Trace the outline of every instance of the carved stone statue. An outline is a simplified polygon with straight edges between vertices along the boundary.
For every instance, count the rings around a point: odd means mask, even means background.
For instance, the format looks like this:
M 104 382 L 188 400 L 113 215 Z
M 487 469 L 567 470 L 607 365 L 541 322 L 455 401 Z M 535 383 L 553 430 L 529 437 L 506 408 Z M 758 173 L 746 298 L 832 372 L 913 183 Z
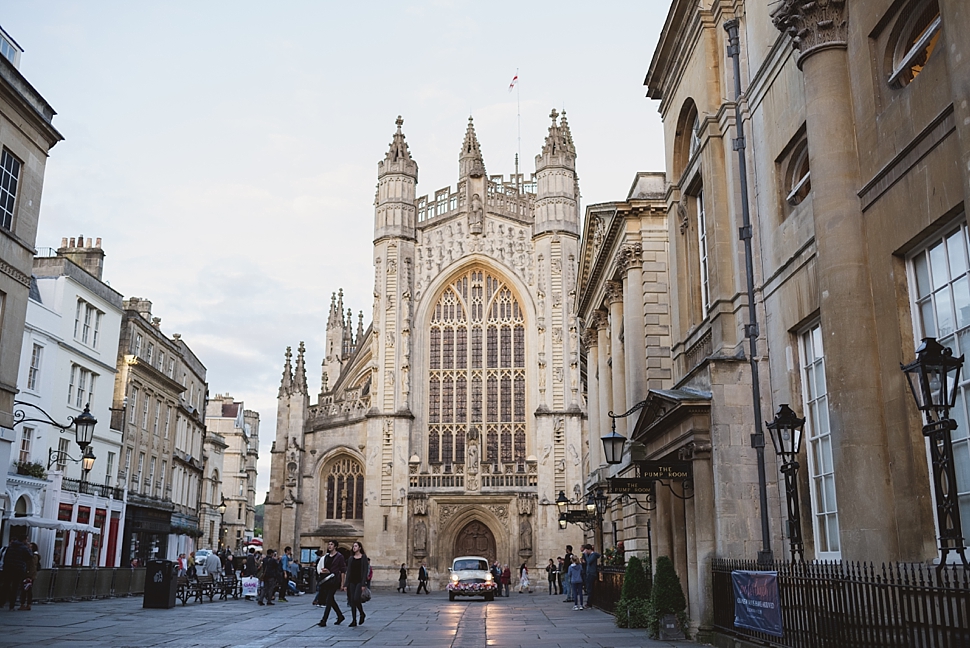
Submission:
M 532 550 L 532 528 L 528 518 L 524 517 L 520 520 L 519 531 L 519 543 L 520 553 L 526 553 L 531 554 Z
M 423 519 L 419 519 L 415 524 L 414 543 L 414 548 L 416 552 L 425 550 L 427 546 L 427 527 Z
M 482 234 L 484 222 L 484 212 L 481 197 L 476 192 L 471 198 L 470 202 L 469 223 L 469 232 L 472 234 Z

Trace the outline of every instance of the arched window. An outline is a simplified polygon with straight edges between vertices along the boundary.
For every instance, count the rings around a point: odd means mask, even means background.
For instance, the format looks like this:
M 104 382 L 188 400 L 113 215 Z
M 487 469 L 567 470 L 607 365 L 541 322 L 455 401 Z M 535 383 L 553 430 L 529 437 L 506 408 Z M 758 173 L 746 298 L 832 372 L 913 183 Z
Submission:
M 213 506 L 218 506 L 221 501 L 220 492 L 219 474 L 217 470 L 214 470 L 211 477 L 211 495 L 209 501 Z
M 811 183 L 807 139 L 803 139 L 796 146 L 790 158 L 786 176 L 786 187 L 787 191 L 786 200 L 792 206 L 800 204 L 808 195 L 811 190 Z
M 430 328 L 430 338 L 428 418 L 429 426 L 428 463 L 444 465 L 446 473 L 455 464 L 465 463 L 465 441 L 468 436 L 481 438 L 484 449 L 482 463 L 524 466 L 526 454 L 525 421 L 525 324 L 523 311 L 517 299 L 505 282 L 483 269 L 474 269 L 456 278 L 443 290 L 434 308 Z
M 890 50 L 888 54 L 892 63 L 889 84 L 895 87 L 902 87 L 911 82 L 924 68 L 938 43 L 942 25 L 941 14 L 937 0 L 920 0 L 911 4 L 908 11 L 903 14 L 890 42 Z
M 341 457 L 334 461 L 324 473 L 324 478 L 326 482 L 324 507 L 326 519 L 363 519 L 364 481 L 363 471 L 359 462 L 349 457 Z
M 682 107 L 677 123 L 674 146 L 674 165 L 675 173 L 682 174 L 701 148 L 702 141 L 700 137 L 701 119 L 693 99 L 688 99 Z

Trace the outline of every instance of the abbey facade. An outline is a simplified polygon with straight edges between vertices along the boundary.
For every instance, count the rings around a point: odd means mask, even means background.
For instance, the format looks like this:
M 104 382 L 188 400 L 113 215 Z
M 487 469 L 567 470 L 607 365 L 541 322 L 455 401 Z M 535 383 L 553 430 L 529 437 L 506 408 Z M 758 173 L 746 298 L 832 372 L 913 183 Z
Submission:
M 583 445 L 584 406 L 581 386 L 579 329 L 575 312 L 580 223 L 576 152 L 566 117 L 555 112 L 533 176 L 488 176 L 471 118 L 460 150 L 458 187 L 417 198 L 418 168 L 407 147 L 400 117 L 388 153 L 379 164 L 373 249 L 374 293 L 372 324 L 365 330 L 362 313 L 354 327 L 352 313 L 344 311 L 342 292 L 331 304 L 319 396 L 311 404 L 302 342 L 294 360 L 288 348 L 279 395 L 277 430 L 272 455 L 271 486 L 265 509 L 264 540 L 271 547 L 293 546 L 297 552 L 326 547 L 327 540 L 362 541 L 373 562 L 376 580 L 396 580 L 398 566 L 426 561 L 432 572 L 443 576 L 455 555 L 476 554 L 505 563 L 538 565 L 583 540 L 578 526 L 560 532 L 555 500 L 560 490 L 576 501 L 583 495 L 588 452 Z

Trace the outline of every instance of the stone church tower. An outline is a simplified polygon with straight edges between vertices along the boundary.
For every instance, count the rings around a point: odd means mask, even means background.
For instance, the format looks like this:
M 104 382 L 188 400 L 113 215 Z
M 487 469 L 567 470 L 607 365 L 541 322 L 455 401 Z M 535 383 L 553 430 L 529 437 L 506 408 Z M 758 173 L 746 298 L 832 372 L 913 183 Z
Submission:
M 532 178 L 488 176 L 471 117 L 460 152 L 458 186 L 417 198 L 418 166 L 409 152 L 399 116 L 390 147 L 378 168 L 373 247 L 374 285 L 372 324 L 364 331 L 362 312 L 354 332 L 352 313 L 344 312 L 342 291 L 332 298 L 320 392 L 313 405 L 308 394 L 302 342 L 294 364 L 288 347 L 280 386 L 276 437 L 272 453 L 271 486 L 265 509 L 265 540 L 270 547 L 321 548 L 332 538 L 345 544 L 362 539 L 375 567 L 375 579 L 393 581 L 401 562 L 413 566 L 425 559 L 433 572 L 445 574 L 453 555 L 477 554 L 506 563 L 538 565 L 582 538 L 577 526 L 560 532 L 555 500 L 561 490 L 574 500 L 583 495 L 585 449 L 580 434 L 585 416 L 580 379 L 578 326 L 575 311 L 580 210 L 575 148 L 566 117 L 555 112 Z

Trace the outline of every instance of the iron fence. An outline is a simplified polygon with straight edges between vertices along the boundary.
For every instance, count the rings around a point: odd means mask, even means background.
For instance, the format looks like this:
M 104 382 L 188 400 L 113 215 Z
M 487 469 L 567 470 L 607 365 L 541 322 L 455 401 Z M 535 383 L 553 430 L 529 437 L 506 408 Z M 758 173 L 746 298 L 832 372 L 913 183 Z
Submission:
M 591 599 L 591 605 L 612 614 L 616 603 L 621 596 L 625 572 L 625 567 L 602 567 L 598 574 L 598 582 L 595 583 L 593 595 Z
M 39 570 L 32 584 L 34 602 L 70 601 L 136 595 L 144 594 L 145 568 L 67 568 Z
M 961 566 L 947 566 L 941 569 L 920 564 L 896 563 L 877 566 L 870 563 L 836 562 L 777 563 L 765 568 L 754 561 L 716 559 L 713 563 L 714 626 L 717 632 L 768 646 L 783 648 L 832 648 L 848 646 L 855 648 L 953 648 L 970 646 L 970 573 Z M 734 626 L 735 605 L 731 573 L 735 570 L 777 571 L 784 636 L 778 637 Z

